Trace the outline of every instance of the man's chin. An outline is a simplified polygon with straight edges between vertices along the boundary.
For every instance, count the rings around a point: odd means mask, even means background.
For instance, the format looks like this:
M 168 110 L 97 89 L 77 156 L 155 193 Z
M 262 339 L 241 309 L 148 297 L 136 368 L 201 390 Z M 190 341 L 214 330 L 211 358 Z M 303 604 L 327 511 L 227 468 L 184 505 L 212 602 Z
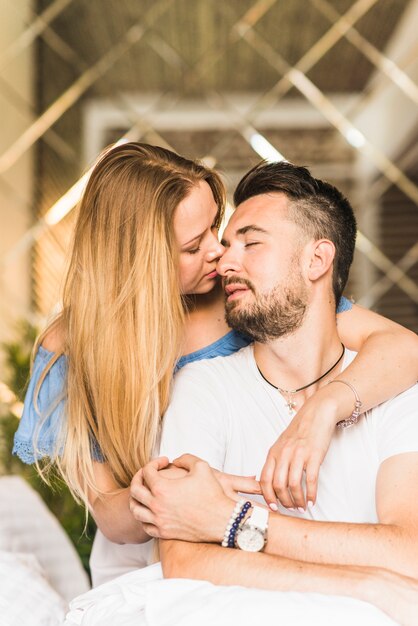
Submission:
M 237 322 L 237 318 L 242 316 L 242 307 L 240 307 L 239 302 L 238 300 L 233 300 L 233 301 L 225 303 L 225 313 L 226 319 L 229 324 L 229 318 L 232 322 L 235 319 Z
M 240 311 L 238 306 L 235 305 L 225 309 L 225 318 L 227 323 L 229 327 L 235 330 L 242 332 L 246 332 L 245 328 L 246 326 L 246 318 L 242 311 Z
M 236 315 L 234 315 L 234 311 L 230 308 L 225 308 L 225 319 L 228 325 L 229 326 L 234 329 L 234 324 L 238 323 L 237 322 Z

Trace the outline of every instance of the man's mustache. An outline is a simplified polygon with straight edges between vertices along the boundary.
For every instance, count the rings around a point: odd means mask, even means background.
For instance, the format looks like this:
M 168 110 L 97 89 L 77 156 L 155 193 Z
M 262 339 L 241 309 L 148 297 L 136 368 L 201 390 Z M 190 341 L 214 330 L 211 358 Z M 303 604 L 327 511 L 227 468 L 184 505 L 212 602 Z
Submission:
M 244 278 L 238 277 L 230 277 L 226 278 L 222 278 L 222 285 L 224 290 L 228 285 L 233 284 L 242 284 L 244 285 L 254 293 L 255 293 L 255 288 L 253 284 L 248 280 Z

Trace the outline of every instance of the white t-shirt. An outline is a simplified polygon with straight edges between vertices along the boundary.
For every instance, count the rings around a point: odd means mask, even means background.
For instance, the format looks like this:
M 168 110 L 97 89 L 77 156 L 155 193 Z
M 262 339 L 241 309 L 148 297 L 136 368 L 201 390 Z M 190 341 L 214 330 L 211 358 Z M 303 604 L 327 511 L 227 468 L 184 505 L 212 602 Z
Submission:
M 269 449 L 288 425 L 291 419 L 285 401 L 280 393 L 262 378 L 255 363 L 252 344 L 229 357 L 216 358 L 187 365 L 176 375 L 171 403 L 164 418 L 160 452 L 171 460 L 184 453 L 190 453 L 205 459 L 212 467 L 234 474 L 259 476 Z M 336 429 L 328 452 L 320 470 L 317 503 L 303 514 L 292 512 L 295 516 L 318 520 L 372 523 L 378 521 L 375 504 L 375 488 L 378 468 L 385 459 L 403 452 L 418 452 L 418 384 L 410 389 L 362 416 L 358 424 L 348 429 Z M 345 369 L 356 354 L 347 350 L 342 364 Z M 280 513 L 290 513 L 280 506 Z

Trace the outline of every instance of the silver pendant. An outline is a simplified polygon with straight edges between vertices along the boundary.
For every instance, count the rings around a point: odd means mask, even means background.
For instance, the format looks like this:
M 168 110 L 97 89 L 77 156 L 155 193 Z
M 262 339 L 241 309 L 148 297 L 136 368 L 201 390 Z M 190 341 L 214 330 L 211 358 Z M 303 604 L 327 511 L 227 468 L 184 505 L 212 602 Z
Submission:
M 295 411 L 296 407 L 296 403 L 290 398 L 288 398 L 287 403 L 288 411 L 289 409 L 289 414 L 292 415 Z

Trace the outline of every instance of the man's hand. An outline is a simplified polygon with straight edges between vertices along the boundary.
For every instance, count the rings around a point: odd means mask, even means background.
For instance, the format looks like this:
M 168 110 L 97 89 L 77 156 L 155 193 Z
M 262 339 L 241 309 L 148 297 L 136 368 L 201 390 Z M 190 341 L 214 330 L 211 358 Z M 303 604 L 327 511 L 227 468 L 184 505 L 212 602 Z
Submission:
M 255 476 L 251 476 L 247 477 L 243 476 L 235 475 L 219 471 L 211 468 L 214 475 L 222 487 L 225 494 L 237 502 L 243 497 L 238 494 L 262 494 L 260 483 L 255 478 Z M 173 464 L 177 467 L 184 467 L 182 465 L 184 457 L 192 457 L 192 455 L 184 455 L 173 461 Z
M 305 510 L 307 503 L 315 504 L 320 466 L 326 454 L 335 430 L 335 425 L 339 418 L 336 414 L 336 405 L 332 398 L 336 386 L 331 385 L 321 389 L 304 403 L 287 428 L 270 449 L 260 477 L 260 482 L 264 498 L 273 510 L 277 510 L 277 500 L 285 507 L 291 509 L 297 508 Z M 306 499 L 304 494 L 303 482 L 304 472 L 306 483 Z
M 254 478 L 234 476 L 215 471 L 204 461 L 191 455 L 183 455 L 170 464 L 166 457 L 157 458 L 149 463 L 132 478 L 130 508 L 134 518 L 142 523 L 147 533 L 152 537 L 197 542 L 221 542 L 225 528 L 237 498 L 237 491 L 260 493 L 259 485 Z

